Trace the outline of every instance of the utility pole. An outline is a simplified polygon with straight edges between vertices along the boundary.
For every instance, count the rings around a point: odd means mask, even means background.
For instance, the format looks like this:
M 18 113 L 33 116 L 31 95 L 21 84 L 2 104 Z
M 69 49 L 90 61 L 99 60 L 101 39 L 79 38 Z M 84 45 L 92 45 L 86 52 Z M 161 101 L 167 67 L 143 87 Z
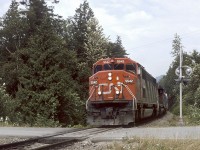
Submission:
M 182 71 L 182 66 L 183 56 L 182 52 L 183 54 L 182 49 L 182 45 L 180 48 L 180 67 L 179 65 L 180 69 L 180 73 L 179 77 L 180 81 L 180 114 L 179 125 L 182 126 L 184 125 L 182 114 L 182 78 L 183 80 Z
M 183 82 L 184 84 L 190 81 L 190 78 L 189 78 L 192 73 L 192 68 L 188 66 L 183 66 L 182 64 L 183 60 L 183 56 L 182 45 L 180 48 L 180 63 L 179 67 L 175 70 L 175 74 L 180 78 L 174 80 L 180 84 L 180 114 L 179 121 L 179 125 L 182 126 L 184 125 L 182 111 L 182 94 Z M 185 70 L 185 74 L 187 75 L 183 76 L 183 69 Z

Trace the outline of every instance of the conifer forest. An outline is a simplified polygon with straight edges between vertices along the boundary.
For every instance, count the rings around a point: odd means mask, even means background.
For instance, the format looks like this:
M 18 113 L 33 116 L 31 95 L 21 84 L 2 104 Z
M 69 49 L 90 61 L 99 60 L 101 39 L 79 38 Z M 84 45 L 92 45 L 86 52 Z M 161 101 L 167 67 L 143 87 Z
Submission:
M 66 19 L 54 13 L 54 9 L 48 6 L 44 0 L 34 0 L 20 1 L 12 0 L 9 8 L 5 14 L 1 16 L 0 25 L 0 65 L 1 69 L 0 74 L 0 115 L 4 118 L 8 117 L 10 123 L 19 126 L 23 125 L 32 126 L 51 126 L 49 127 L 62 126 L 85 125 L 85 103 L 88 97 L 88 80 L 91 75 L 91 70 L 94 62 L 102 58 L 113 57 L 124 57 L 128 55 L 122 43 L 120 35 L 116 35 L 116 41 L 109 40 L 109 35 L 105 35 L 103 28 L 99 23 L 95 15 L 87 0 L 80 4 L 78 8 L 74 11 L 74 15 Z M 193 119 L 195 123 L 200 123 L 200 54 L 196 49 L 191 53 L 184 52 L 184 65 L 190 64 L 193 69 L 193 73 L 190 82 L 184 86 L 184 113 Z M 178 48 L 182 45 L 180 36 L 176 34 L 172 43 L 172 56 L 175 60 L 169 66 L 167 74 L 160 80 L 159 84 L 163 86 L 170 97 L 174 102 L 174 107 L 178 109 L 178 86 L 173 79 L 177 78 L 174 72 L 179 64 Z M 25 7 L 25 10 L 20 9 L 21 6 Z M 187 113 L 192 111 L 194 113 Z

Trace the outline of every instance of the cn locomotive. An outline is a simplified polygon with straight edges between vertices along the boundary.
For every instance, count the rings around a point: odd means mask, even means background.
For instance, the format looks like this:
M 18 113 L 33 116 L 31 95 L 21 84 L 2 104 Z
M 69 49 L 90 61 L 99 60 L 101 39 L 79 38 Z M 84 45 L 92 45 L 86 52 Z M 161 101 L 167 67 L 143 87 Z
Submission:
M 158 89 L 158 85 L 155 78 L 152 77 L 144 68 L 144 67 L 135 61 L 128 58 L 107 58 L 105 59 L 101 59 L 94 64 L 93 65 L 93 72 L 91 77 L 89 77 L 89 97 L 86 102 L 87 118 L 87 123 L 90 125 L 128 125 L 137 121 L 143 118 L 151 115 L 156 116 L 160 113 L 164 111 L 166 108 L 163 102 L 163 93 L 162 89 Z

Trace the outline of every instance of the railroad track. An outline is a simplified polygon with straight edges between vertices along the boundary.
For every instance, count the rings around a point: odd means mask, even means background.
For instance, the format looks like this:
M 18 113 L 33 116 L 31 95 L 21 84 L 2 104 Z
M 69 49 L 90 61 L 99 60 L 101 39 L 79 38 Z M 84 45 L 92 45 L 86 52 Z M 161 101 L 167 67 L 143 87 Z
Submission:
M 42 150 L 57 149 L 61 148 L 65 146 L 66 147 L 78 142 L 85 140 L 96 134 L 112 130 L 117 128 L 88 128 L 84 129 L 76 129 L 68 131 L 59 132 L 54 134 L 51 134 L 39 137 L 28 139 L 24 141 L 22 141 L 11 143 L 0 145 L 0 149 L 9 150 L 13 149 L 18 150 Z M 74 136 L 72 135 L 76 135 L 76 136 Z M 77 136 L 77 135 L 81 135 L 79 136 Z
M 69 146 L 77 142 L 83 141 L 96 134 L 108 131 L 117 129 L 122 126 L 114 126 L 116 127 L 110 126 L 105 126 L 102 128 L 91 128 L 77 129 L 73 129 L 61 132 L 58 132 L 53 134 L 49 134 L 44 136 L 32 138 L 22 141 L 16 142 L 0 145 L 0 150 L 3 149 L 8 150 L 13 149 L 18 150 L 41 150 L 58 149 L 60 148 Z M 158 117 L 151 117 L 145 118 L 136 123 L 136 124 L 128 126 L 124 126 L 129 128 L 135 126 L 137 126 L 136 127 L 144 125 L 156 120 L 157 119 L 161 118 L 166 114 L 163 114 Z

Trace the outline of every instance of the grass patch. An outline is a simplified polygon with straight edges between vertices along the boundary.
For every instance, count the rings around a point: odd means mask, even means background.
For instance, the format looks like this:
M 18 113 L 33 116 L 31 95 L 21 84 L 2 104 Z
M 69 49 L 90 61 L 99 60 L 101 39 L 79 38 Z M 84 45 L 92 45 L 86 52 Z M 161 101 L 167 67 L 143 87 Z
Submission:
M 177 126 L 178 118 L 178 116 L 174 115 L 173 116 L 169 121 L 169 126 Z
M 20 125 L 9 123 L 11 122 L 5 121 L 0 121 L 0 127 L 15 127 Z
M 125 139 L 121 142 L 114 142 L 114 143 L 107 146 L 106 149 L 113 150 L 199 150 L 200 148 L 200 140 L 183 139 L 179 140 L 177 138 L 176 140 L 172 139 L 155 139 L 151 138 L 143 139 L 135 137 L 130 139 Z

